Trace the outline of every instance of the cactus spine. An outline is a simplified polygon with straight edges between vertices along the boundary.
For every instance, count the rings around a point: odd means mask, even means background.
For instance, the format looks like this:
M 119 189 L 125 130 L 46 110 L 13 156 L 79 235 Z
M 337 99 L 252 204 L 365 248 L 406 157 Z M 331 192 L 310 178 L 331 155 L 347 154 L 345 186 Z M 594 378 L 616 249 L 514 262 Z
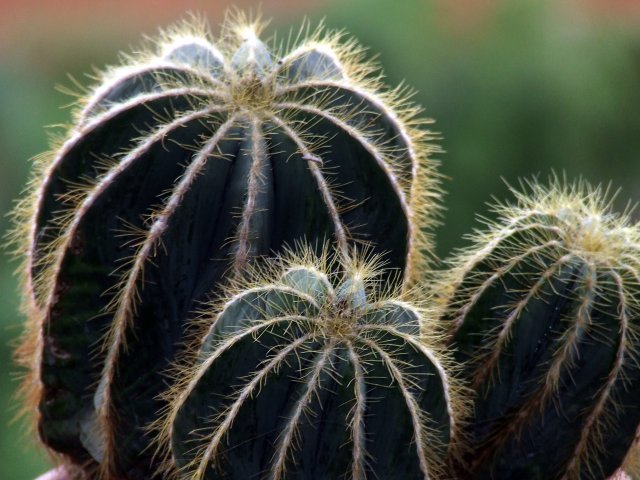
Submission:
M 164 369 L 178 357 L 193 334 L 195 311 L 220 293 L 222 284 L 241 274 L 252 260 L 303 240 L 319 245 L 330 238 L 344 255 L 354 246 L 380 253 L 389 266 L 387 281 L 416 279 L 429 243 L 417 218 L 427 223 L 438 194 L 425 131 L 402 90 L 384 90 L 374 67 L 364 62 L 361 48 L 339 35 L 317 31 L 282 55 L 275 55 L 258 37 L 263 26 L 240 15 L 225 22 L 220 40 L 214 42 L 203 23 L 193 22 L 167 32 L 153 51 L 126 60 L 127 65 L 104 73 L 95 89 L 82 101 L 67 137 L 37 169 L 31 194 L 20 204 L 16 234 L 25 258 L 25 310 L 32 321 L 19 356 L 32 372 L 25 382 L 30 409 L 38 410 L 38 430 L 45 444 L 77 464 L 98 464 L 105 477 L 148 478 L 152 469 L 146 427 L 162 404 L 156 398 L 165 386 Z
M 178 468 L 178 473 L 190 479 L 245 478 L 426 478 L 443 478 L 444 456 L 451 444 L 458 408 L 456 391 L 442 364 L 446 359 L 431 339 L 420 342 L 420 329 L 429 319 L 423 311 L 402 298 L 376 294 L 381 272 L 370 262 L 337 260 L 325 254 L 319 259 L 308 248 L 303 255 L 290 255 L 269 271 L 255 273 L 235 288 L 216 318 L 204 322 L 213 325 L 205 336 L 193 366 L 174 373 L 180 380 L 169 395 L 170 412 L 159 422 L 162 442 L 172 445 L 172 464 Z
M 556 179 L 549 188 L 532 183 L 529 194 L 517 193 L 517 204 L 498 207 L 500 219 L 483 233 L 476 235 L 475 245 L 455 260 L 443 283 L 448 291 L 446 316 L 456 361 L 462 365 L 463 376 L 475 392 L 474 412 L 467 429 L 474 447 L 464 478 L 605 479 L 624 463 L 640 427 L 640 410 L 636 407 L 640 393 L 638 275 L 640 267 L 640 229 L 625 216 L 612 213 L 602 191 L 581 183 L 567 187 Z

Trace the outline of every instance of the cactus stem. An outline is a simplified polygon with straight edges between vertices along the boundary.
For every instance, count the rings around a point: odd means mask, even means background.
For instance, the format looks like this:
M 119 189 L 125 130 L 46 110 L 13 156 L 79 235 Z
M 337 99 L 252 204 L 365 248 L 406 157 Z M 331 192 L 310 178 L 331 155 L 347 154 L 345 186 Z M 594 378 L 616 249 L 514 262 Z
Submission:
M 340 116 L 312 105 L 307 105 L 295 102 L 281 102 L 276 104 L 276 107 L 285 110 L 297 110 L 307 112 L 328 119 L 341 129 L 357 140 L 376 161 L 380 168 L 385 172 L 399 197 L 402 199 L 403 207 L 407 210 L 406 198 L 407 196 L 403 187 L 411 182 L 411 179 L 402 178 L 400 174 L 393 169 L 392 163 L 385 161 L 386 153 L 383 146 L 372 144 L 367 138 L 367 134 L 360 128 L 350 125 Z
M 153 257 L 155 251 L 168 224 L 168 220 L 175 212 L 189 187 L 210 158 L 233 124 L 235 117 L 231 117 L 223 123 L 190 164 L 185 173 L 167 201 L 161 212 L 152 215 L 153 221 L 151 226 L 132 261 L 131 269 L 126 272 L 122 279 L 121 293 L 107 306 L 107 310 L 114 310 L 115 316 L 112 325 L 113 331 L 105 337 L 105 349 L 115 341 L 120 346 L 120 341 L 124 341 L 123 333 L 131 319 L 131 313 L 135 308 L 135 304 L 138 297 L 138 283 L 143 275 L 144 268 L 148 260 Z M 173 122 L 154 137 L 161 138 L 168 131 L 184 123 L 188 119 L 183 117 Z M 203 116 L 203 111 L 189 115 L 189 120 Z M 132 156 L 133 160 L 140 155 L 135 151 Z M 146 149 L 146 145 L 140 148 Z
M 586 275 L 585 284 L 585 292 L 576 313 L 575 320 L 563 335 L 563 342 L 555 352 L 548 372 L 541 382 L 546 387 L 533 394 L 521 407 L 517 416 L 511 416 L 493 428 L 494 432 L 488 435 L 488 440 L 483 445 L 483 450 L 488 454 L 501 446 L 511 435 L 516 433 L 534 417 L 533 413 L 537 408 L 541 408 L 555 392 L 558 387 L 562 369 L 573 362 L 572 357 L 580 331 L 588 327 L 588 312 L 593 300 L 595 265 L 591 262 L 586 262 L 591 273 Z M 581 459 L 592 453 L 592 449 L 599 446 L 589 446 L 593 441 L 591 427 L 600 428 L 599 416 L 607 414 L 606 403 L 611 400 L 610 395 L 623 367 L 625 354 L 628 345 L 628 318 L 622 278 L 615 270 L 611 269 L 607 273 L 614 278 L 620 303 L 620 343 L 617 350 L 615 363 L 608 375 L 607 383 L 597 394 L 598 401 L 584 423 L 579 441 L 569 462 L 563 480 L 576 478 L 580 471 Z M 541 282 L 547 281 L 560 264 L 565 263 L 569 260 L 569 256 L 565 255 L 543 274 L 540 280 L 529 290 L 529 294 L 513 309 L 498 337 L 497 344 L 504 337 L 507 326 L 526 306 Z M 492 369 L 491 359 L 487 365 L 483 363 L 474 382 L 475 389 L 484 382 L 488 370 Z M 495 273 L 483 284 L 483 292 L 489 286 L 485 285 L 496 280 Z M 482 455 L 473 462 L 478 465 L 487 459 Z M 532 247 L 520 257 L 531 254 Z M 492 359 L 496 360 L 494 348 Z M 508 265 L 502 268 L 508 270 Z
M 587 329 L 589 324 L 589 312 L 594 302 L 594 294 L 595 292 L 593 278 L 595 271 L 594 264 L 588 264 L 589 272 L 586 282 L 585 287 L 584 297 L 580 303 L 575 317 L 575 321 L 563 335 L 563 343 L 554 353 L 552 363 L 546 376 L 545 383 L 551 388 L 543 389 L 543 393 L 540 403 L 546 403 L 549 395 L 559 387 L 562 370 L 563 365 L 571 365 L 575 360 L 577 345 L 581 332 Z
M 302 138 L 302 133 L 297 132 L 277 116 L 273 115 L 269 119 L 286 133 L 296 145 L 303 159 L 311 161 L 320 165 L 324 163 L 321 157 L 313 153 L 311 147 L 306 144 Z
M 435 366 L 441 383 L 443 385 L 444 395 L 447 402 L 447 406 L 451 432 L 459 432 L 458 424 L 456 426 L 456 419 L 460 417 L 455 410 L 463 410 L 467 407 L 462 404 L 456 405 L 456 401 L 451 394 L 452 387 L 451 382 L 451 374 L 437 361 L 437 357 L 430 349 L 426 348 L 425 344 L 417 340 L 412 335 L 393 333 L 403 339 L 407 343 L 431 360 Z M 361 329 L 365 331 L 369 330 L 387 332 L 393 332 L 391 326 L 379 325 L 367 325 Z M 449 364 L 449 370 L 455 368 Z
M 295 340 L 281 349 L 269 361 L 265 363 L 263 368 L 255 373 L 250 382 L 239 391 L 234 401 L 219 417 L 224 419 L 222 422 L 214 431 L 203 454 L 195 457 L 200 459 L 198 468 L 195 474 L 195 479 L 199 480 L 205 477 L 206 471 L 210 463 L 215 456 L 225 435 L 236 417 L 240 409 L 243 404 L 261 384 L 268 375 L 277 369 L 279 365 L 283 363 L 289 355 L 293 353 L 308 340 L 312 337 L 310 333 Z
M 386 436 L 367 429 L 367 422 L 386 422 L 371 410 L 382 401 L 387 401 L 386 388 L 393 390 L 394 414 L 400 416 L 408 429 L 401 448 L 411 459 L 411 471 L 421 478 L 441 478 L 446 453 L 459 447 L 455 420 L 467 406 L 457 392 L 460 387 L 445 371 L 440 351 L 432 349 L 432 339 L 428 334 L 423 342 L 418 336 L 423 311 L 411 304 L 412 294 L 398 298 L 379 297 L 377 286 L 379 259 L 369 261 L 351 256 L 346 264 L 339 252 L 325 250 L 318 258 L 313 247 L 304 244 L 298 253 L 289 252 L 270 264 L 251 265 L 244 279 L 238 279 L 228 289 L 228 302 L 211 305 L 216 318 L 203 319 L 202 328 L 208 330 L 204 341 L 191 347 L 198 360 L 177 364 L 171 374 L 177 381 L 165 395 L 167 407 L 159 420 L 149 427 L 155 434 L 158 455 L 164 453 L 169 443 L 174 447 L 173 456 L 164 460 L 163 473 L 167 479 L 187 474 L 199 479 L 218 475 L 231 469 L 229 451 L 243 455 L 235 446 L 238 426 L 244 422 L 243 412 L 280 382 L 295 381 L 297 393 L 279 415 L 277 432 L 269 425 L 269 454 L 260 469 L 268 478 L 277 479 L 311 468 L 304 444 L 316 437 L 318 418 L 340 405 L 340 424 L 346 427 L 338 443 L 349 450 L 336 467 L 355 480 L 362 480 L 373 472 L 386 472 L 392 465 L 378 456 L 387 453 L 379 444 Z M 256 363 L 239 377 L 242 386 L 235 387 L 232 379 L 219 407 L 207 416 L 205 431 L 198 433 L 184 423 L 185 416 L 194 414 L 193 399 L 207 392 L 202 386 L 224 371 L 226 360 L 238 347 L 263 344 L 267 355 L 256 355 Z M 426 392 L 437 392 L 439 399 L 437 412 L 422 413 Z M 182 450 L 184 434 L 193 436 L 199 447 Z M 241 326 L 229 321 L 231 312 L 237 312 L 243 318 Z M 423 358 L 428 370 L 415 366 L 409 358 Z
M 406 188 L 402 185 L 412 180 L 408 179 L 401 180 L 402 177 L 393 169 L 393 162 L 384 161 L 387 156 L 384 152 L 382 146 L 373 144 L 367 140 L 366 135 L 361 129 L 350 125 L 338 116 L 314 106 L 300 104 L 295 102 L 282 102 L 277 104 L 275 108 L 304 111 L 330 120 L 336 125 L 358 141 L 365 149 L 376 161 L 380 169 L 384 171 L 391 185 L 400 200 L 401 206 L 406 215 L 411 216 L 409 205 L 407 202 Z M 416 238 L 416 234 L 413 230 L 417 228 L 411 221 L 409 224 L 410 233 L 407 237 L 408 244 L 408 251 L 412 251 L 416 246 L 411 244 L 412 240 Z M 410 268 L 405 270 L 405 280 L 409 280 L 413 273 Z
M 112 165 L 112 169 L 96 182 L 85 186 L 66 203 L 73 205 L 68 212 L 61 214 L 61 219 L 56 223 L 56 228 L 62 234 L 45 249 L 47 253 L 40 258 L 36 258 L 39 237 L 34 233 L 39 223 L 36 221 L 30 222 L 31 227 L 30 242 L 27 251 L 27 271 L 38 271 L 32 286 L 32 294 L 39 306 L 45 306 L 50 303 L 53 282 L 59 269 L 61 258 L 57 254 L 60 248 L 65 248 L 72 238 L 80 219 L 96 199 L 119 174 L 123 173 L 130 164 L 142 157 L 155 142 L 159 141 L 172 131 L 188 121 L 224 110 L 224 107 L 210 107 L 203 111 L 194 111 L 184 115 L 160 127 L 119 162 Z M 42 186 L 33 202 L 34 208 L 33 219 L 39 218 L 44 193 L 47 189 L 49 181 L 54 178 L 53 173 L 68 153 L 89 132 L 102 126 L 104 122 L 114 118 L 132 109 L 156 100 L 176 97 L 182 95 L 195 95 L 208 97 L 212 94 L 205 90 L 190 87 L 170 90 L 155 94 L 143 95 L 111 109 L 77 130 L 73 136 L 68 140 L 47 169 Z M 43 302 L 37 302 L 40 297 L 45 297 Z
M 152 258 L 170 219 L 174 214 L 191 185 L 211 157 L 220 156 L 215 151 L 233 126 L 238 116 L 233 115 L 224 121 L 191 162 L 163 207 L 162 211 L 152 215 L 153 222 L 147 236 L 134 257 L 132 266 L 123 277 L 123 287 L 119 289 L 120 293 L 108 308 L 116 308 L 110 331 L 106 334 L 103 346 L 107 353 L 101 377 L 101 388 L 103 389 L 102 402 L 98 407 L 98 423 L 105 438 L 104 460 L 100 466 L 104 468 L 112 468 L 109 453 L 113 451 L 109 444 L 116 441 L 111 426 L 118 424 L 112 420 L 117 413 L 113 411 L 111 403 L 111 384 L 115 374 L 114 369 L 118 363 L 116 359 L 122 349 L 126 349 L 126 334 L 131 325 L 132 313 L 136 308 L 143 277 L 145 265 Z
M 485 381 L 488 375 L 494 372 L 494 368 L 498 363 L 504 347 L 509 342 L 514 325 L 524 310 L 529 304 L 531 300 L 537 296 L 540 291 L 555 274 L 561 266 L 570 261 L 572 257 L 569 255 L 565 255 L 543 272 L 538 279 L 529 289 L 524 297 L 519 301 L 504 320 L 497 335 L 491 345 L 486 346 L 490 350 L 490 354 L 486 356 L 485 364 L 483 362 L 483 368 L 479 368 L 475 377 L 472 383 L 472 388 L 476 389 L 481 384 Z
M 611 396 L 615 383 L 620 380 L 620 376 L 628 349 L 629 321 L 627 313 L 627 301 L 624 289 L 623 280 L 617 272 L 610 270 L 609 274 L 614 278 L 617 288 L 619 304 L 620 326 L 620 338 L 613 366 L 610 371 L 606 382 L 597 394 L 598 399 L 585 421 L 581 431 L 580 439 L 577 444 L 568 465 L 565 475 L 561 480 L 568 480 L 579 477 L 580 469 L 583 458 L 593 452 L 594 447 L 598 449 L 598 445 L 590 445 L 593 441 L 593 437 L 600 437 L 599 433 L 592 434 L 592 428 L 600 429 L 602 424 L 599 420 L 601 416 L 607 417 L 606 402 L 612 400 Z M 618 408 L 614 399 L 614 409 Z
M 573 362 L 572 356 L 576 347 L 580 331 L 588 326 L 588 314 L 589 308 L 593 301 L 593 284 L 591 275 L 595 272 L 593 264 L 588 264 L 591 274 L 587 276 L 584 295 L 576 313 L 575 322 L 571 324 L 563 335 L 561 344 L 554 353 L 547 373 L 540 383 L 546 387 L 537 391 L 523 403 L 517 416 L 511 416 L 495 428 L 495 434 L 489 435 L 489 442 L 493 447 L 487 450 L 498 448 L 509 436 L 504 433 L 517 433 L 532 417 L 536 409 L 543 407 L 558 388 L 563 367 Z M 474 389 L 478 387 L 486 378 L 486 372 L 485 368 L 479 368 L 474 381 Z M 508 318 L 510 319 L 517 310 L 522 311 L 533 296 L 520 302 Z M 494 352 L 489 363 L 489 369 L 497 360 Z M 558 270 L 553 268 L 546 271 L 554 270 Z M 558 263 L 553 266 L 558 267 Z
M 282 435 L 274 453 L 272 468 L 271 472 L 273 480 L 280 480 L 284 478 L 285 474 L 285 466 L 289 456 L 288 454 L 292 447 L 301 418 L 316 392 L 321 386 L 320 378 L 322 373 L 334 352 L 336 341 L 328 342 L 319 355 L 311 368 L 312 373 L 308 379 L 303 379 L 306 383 L 306 389 L 303 395 L 296 401 L 291 415 L 283 429 Z
M 289 138 L 295 143 L 303 158 L 310 159 L 319 159 L 319 162 L 312 160 L 308 162 L 309 168 L 315 179 L 322 196 L 326 204 L 335 229 L 335 236 L 339 251 L 344 255 L 348 255 L 348 232 L 345 231 L 345 227 L 339 216 L 339 209 L 334 200 L 334 196 L 328 183 L 319 166 L 322 164 L 322 159 L 313 153 L 305 143 L 297 132 L 278 117 L 272 115 L 271 119 L 278 127 L 282 129 Z
M 162 140 L 171 132 L 182 126 L 187 122 L 200 118 L 204 118 L 214 113 L 226 111 L 224 107 L 218 107 L 214 106 L 202 111 L 195 111 L 184 115 L 166 124 L 159 128 L 143 142 L 120 161 L 105 175 L 98 181 L 92 189 L 88 188 L 88 193 L 80 204 L 69 217 L 70 223 L 61 227 L 62 233 L 52 249 L 54 253 L 61 249 L 66 249 L 74 239 L 77 227 L 88 210 L 113 182 L 117 177 L 123 173 L 135 162 L 144 156 L 155 143 Z M 49 309 L 55 296 L 55 286 L 52 282 L 59 272 L 64 256 L 58 255 L 50 260 L 55 259 L 55 263 L 47 272 L 47 279 L 52 279 L 45 282 L 49 290 L 45 306 Z M 35 252 L 35 243 L 30 250 Z
M 427 457 L 426 453 L 428 449 L 429 441 L 427 432 L 428 428 L 426 424 L 427 419 L 419 407 L 417 402 L 410 390 L 411 379 L 405 379 L 406 376 L 396 364 L 392 357 L 375 342 L 366 338 L 359 338 L 358 341 L 366 346 L 376 355 L 380 357 L 393 379 L 398 385 L 403 396 L 412 421 L 414 432 L 414 440 L 421 470 L 424 475 L 425 480 L 429 480 L 430 474 L 433 470 Z
M 55 280 L 63 259 L 57 252 L 68 247 L 73 241 L 76 230 L 83 216 L 99 196 L 107 189 L 114 179 L 145 154 L 152 145 L 186 122 L 224 109 L 217 107 L 211 107 L 206 110 L 192 112 L 160 127 L 145 141 L 127 155 L 96 183 L 83 188 L 81 194 L 85 195 L 81 202 L 66 214 L 62 214 L 56 226 L 62 234 L 46 248 L 46 253 L 36 261 L 35 253 L 38 236 L 34 234 L 36 221 L 29 222 L 31 232 L 29 236 L 30 242 L 25 249 L 26 255 L 25 272 L 31 272 L 36 270 L 40 272 L 33 278 L 29 275 L 25 283 L 27 287 L 24 309 L 28 309 L 32 323 L 25 335 L 24 347 L 18 351 L 19 361 L 24 362 L 21 358 L 31 358 L 28 365 L 30 371 L 29 378 L 23 382 L 22 387 L 26 401 L 25 411 L 37 411 L 37 406 L 42 396 L 41 372 L 42 350 L 46 329 L 44 325 L 47 320 L 47 313 L 57 298 Z M 171 97 L 175 95 L 207 95 L 207 91 L 202 91 L 191 88 L 184 88 L 149 95 L 133 100 L 113 109 L 86 125 L 67 141 L 48 169 L 51 173 L 64 156 L 79 140 L 88 131 L 99 126 L 107 117 L 111 118 L 129 109 L 152 100 Z M 42 201 L 42 195 L 51 176 L 46 174 L 43 186 L 32 200 L 33 210 L 30 214 L 37 219 L 39 206 Z M 17 212 L 16 216 L 25 215 L 29 212 Z M 42 302 L 37 301 L 42 296 Z M 15 230 L 16 237 L 19 230 Z
M 530 192 L 515 192 L 517 203 L 494 206 L 501 220 L 489 223 L 489 230 L 474 235 L 475 247 L 460 255 L 441 285 L 449 300 L 449 326 L 458 361 L 464 363 L 464 376 L 475 390 L 475 411 L 469 419 L 469 433 L 476 447 L 463 468 L 473 479 L 515 475 L 539 478 L 605 478 L 621 466 L 633 468 L 634 454 L 629 453 L 636 437 L 638 416 L 632 402 L 637 388 L 637 311 L 639 231 L 627 214 L 613 214 L 605 193 L 582 182 L 566 186 L 554 176 L 550 187 L 530 183 Z M 550 440 L 560 435 L 556 450 Z
M 540 245 L 536 245 L 529 248 L 521 254 L 514 256 L 512 260 L 505 265 L 497 268 L 474 292 L 452 321 L 452 328 L 450 334 L 453 335 L 459 329 L 470 310 L 475 306 L 477 302 L 487 290 L 508 273 L 520 262 L 531 256 L 538 254 L 541 251 L 551 247 L 556 247 L 561 244 L 557 241 L 553 240 Z
M 163 416 L 160 416 L 156 422 L 148 427 L 150 431 L 157 431 L 158 442 L 156 446 L 156 455 L 168 454 L 161 442 L 169 441 L 173 434 L 173 427 L 178 410 L 175 406 L 184 402 L 204 375 L 208 367 L 221 355 L 227 350 L 246 337 L 253 337 L 258 338 L 262 332 L 282 322 L 308 321 L 312 320 L 298 316 L 284 316 L 270 319 L 256 324 L 220 343 L 212 354 L 200 365 L 193 365 L 189 361 L 186 371 L 183 366 L 175 366 L 181 377 L 176 379 L 178 383 L 171 388 L 165 395 L 174 399 L 174 402 L 168 402 Z M 233 297 L 227 304 L 232 303 L 237 297 Z M 162 468 L 170 468 L 165 464 Z
M 204 49 L 213 55 L 216 60 L 221 64 L 226 66 L 226 59 L 222 52 L 214 45 L 203 37 L 193 34 L 182 33 L 179 37 L 172 39 L 166 43 L 162 44 L 160 57 L 165 60 L 168 57 L 174 52 L 184 46 L 197 45 Z M 196 69 L 190 68 L 187 64 L 180 65 L 190 71 L 202 74 Z M 210 79 L 215 82 L 221 83 L 219 79 L 209 76 L 205 77 Z

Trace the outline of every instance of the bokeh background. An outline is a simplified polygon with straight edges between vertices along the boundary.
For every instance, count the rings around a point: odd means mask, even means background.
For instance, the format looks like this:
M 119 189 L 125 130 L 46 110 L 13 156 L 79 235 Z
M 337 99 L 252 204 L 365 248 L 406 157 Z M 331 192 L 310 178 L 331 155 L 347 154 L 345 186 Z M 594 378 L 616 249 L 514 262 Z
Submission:
M 570 177 L 583 177 L 594 183 L 609 183 L 622 190 L 615 201 L 617 208 L 640 199 L 640 0 L 262 0 L 263 15 L 275 18 L 268 31 L 296 29 L 305 16 L 315 23 L 324 18 L 328 26 L 346 29 L 377 54 L 391 85 L 404 81 L 418 91 L 414 99 L 425 108 L 425 115 L 435 119 L 434 129 L 441 133 L 440 145 L 447 152 L 439 156 L 446 192 L 444 221 L 437 231 L 439 255 L 444 256 L 464 243 L 462 235 L 478 225 L 473 215 L 487 213 L 486 201 L 508 197 L 505 181 L 515 185 L 519 178 L 546 178 L 553 169 Z M 70 118 L 67 106 L 73 99 L 61 91 L 74 84 L 69 75 L 85 85 L 92 68 L 116 62 L 118 50 L 134 50 L 143 34 L 152 34 L 191 11 L 205 15 L 216 31 L 229 1 L 146 0 L 142 1 L 0 0 L 0 214 L 7 213 L 28 177 L 30 158 L 47 148 L 47 136 Z M 0 255 L 0 479 L 29 480 L 49 467 L 45 455 L 36 448 L 19 421 L 10 423 L 18 402 L 13 398 L 19 373 L 11 362 L 11 345 L 20 333 L 19 297 L 8 254 Z M 0 231 L 7 231 L 10 219 L 1 215 Z M 255 2 L 237 1 L 236 6 L 256 9 Z

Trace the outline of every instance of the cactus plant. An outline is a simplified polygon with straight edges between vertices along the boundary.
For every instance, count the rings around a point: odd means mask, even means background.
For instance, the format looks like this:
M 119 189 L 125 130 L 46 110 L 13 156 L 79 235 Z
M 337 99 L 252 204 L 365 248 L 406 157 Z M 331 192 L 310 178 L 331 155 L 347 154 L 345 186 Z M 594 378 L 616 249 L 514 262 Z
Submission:
M 628 459 L 640 425 L 640 410 L 636 403 L 640 395 L 639 314 L 640 227 L 632 224 L 627 216 L 612 213 L 604 192 L 583 182 L 568 187 L 556 178 L 547 188 L 533 182 L 527 193 L 516 193 L 517 203 L 497 207 L 500 219 L 475 236 L 475 245 L 457 257 L 442 281 L 447 305 L 445 315 L 456 360 L 462 367 L 462 375 L 474 392 L 474 414 L 470 417 L 466 429 L 474 449 L 460 478 L 487 479 L 519 478 L 534 479 L 601 479 L 609 477 Z
M 204 23 L 196 20 L 168 31 L 148 52 L 125 58 L 125 64 L 100 75 L 97 86 L 82 99 L 66 136 L 39 163 L 27 194 L 17 209 L 14 237 L 23 260 L 24 310 L 30 321 L 17 359 L 30 370 L 23 384 L 27 412 L 34 415 L 41 440 L 65 465 L 51 475 L 120 480 L 183 478 L 344 478 L 596 480 L 638 464 L 640 371 L 638 354 L 640 227 L 611 212 L 604 193 L 583 183 L 568 187 L 556 178 L 548 189 L 535 183 L 512 204 L 496 207 L 500 217 L 435 280 L 427 268 L 432 243 L 428 232 L 440 199 L 429 134 L 403 88 L 386 90 L 376 67 L 364 61 L 363 49 L 340 34 L 304 28 L 293 46 L 277 49 L 258 40 L 264 24 L 239 14 L 226 20 L 219 39 L 213 40 Z M 438 316 L 420 299 L 430 281 L 439 289 Z
M 17 237 L 25 259 L 25 310 L 32 321 L 19 357 L 33 372 L 25 382 L 29 410 L 37 409 L 39 435 L 50 448 L 77 463 L 100 464 L 103 475 L 146 477 L 151 464 L 145 427 L 161 405 L 156 398 L 167 382 L 161 373 L 179 355 L 192 332 L 192 322 L 199 305 L 220 294 L 223 283 L 241 274 L 250 262 L 303 239 L 319 246 L 329 238 L 344 255 L 354 246 L 378 252 L 388 264 L 387 281 L 408 281 L 418 276 L 429 241 L 423 230 L 438 194 L 426 132 L 402 89 L 384 90 L 373 66 L 363 61 L 362 49 L 338 33 L 314 32 L 284 55 L 275 54 L 258 38 L 262 24 L 239 15 L 225 23 L 219 41 L 213 41 L 202 24 L 194 21 L 166 33 L 154 51 L 126 59 L 127 65 L 109 70 L 81 104 L 66 138 L 38 168 L 32 184 L 33 193 L 20 204 Z
M 255 272 L 234 288 L 223 308 L 214 308 L 216 319 L 203 319 L 210 326 L 197 354 L 197 360 L 174 373 L 179 380 L 169 394 L 169 413 L 159 421 L 162 442 L 172 445 L 171 466 L 187 479 L 244 478 L 357 478 L 449 478 L 443 472 L 445 453 L 453 447 L 451 443 L 461 405 L 454 384 L 442 366 L 446 359 L 432 338 L 420 340 L 420 331 L 433 318 L 394 293 L 375 294 L 381 273 L 374 263 L 353 258 L 338 261 L 326 253 L 318 259 L 308 247 L 301 255 L 287 255 L 273 268 Z

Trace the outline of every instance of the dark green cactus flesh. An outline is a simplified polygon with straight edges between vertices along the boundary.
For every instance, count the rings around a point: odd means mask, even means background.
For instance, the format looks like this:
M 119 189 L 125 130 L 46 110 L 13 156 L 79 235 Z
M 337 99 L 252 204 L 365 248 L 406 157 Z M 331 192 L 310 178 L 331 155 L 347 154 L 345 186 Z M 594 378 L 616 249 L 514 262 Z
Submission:
M 519 193 L 519 204 L 502 209 L 503 218 L 477 239 L 477 245 L 457 261 L 445 283 L 452 285 L 447 314 L 456 358 L 475 393 L 474 413 L 467 426 L 473 449 L 464 478 L 483 479 L 605 479 L 624 463 L 640 427 L 640 367 L 639 308 L 640 234 L 638 227 L 608 211 L 599 191 L 579 186 L 572 189 L 555 184 L 549 189 L 535 187 L 531 198 Z
M 71 132 L 42 171 L 37 192 L 23 206 L 29 213 L 23 232 L 28 231 L 25 308 L 33 319 L 23 356 L 33 372 L 25 387 L 39 412 L 38 429 L 44 444 L 78 463 L 99 463 L 103 476 L 149 478 L 152 464 L 147 426 L 163 405 L 157 397 L 168 385 L 164 374 L 194 334 L 196 313 L 203 303 L 218 296 L 225 281 L 241 275 L 252 259 L 268 255 L 302 240 L 318 246 L 329 240 L 344 254 L 354 247 L 381 254 L 388 267 L 386 281 L 410 280 L 419 269 L 419 252 L 426 247 L 413 214 L 436 196 L 431 179 L 418 190 L 413 181 L 419 172 L 432 172 L 425 162 L 428 149 L 413 117 L 415 110 L 403 102 L 401 92 L 380 93 L 370 66 L 361 62 L 361 50 L 336 35 L 316 35 L 279 58 L 258 39 L 258 24 L 227 24 L 217 44 L 196 28 L 169 35 L 156 54 L 150 54 L 126 67 L 114 69 L 84 103 Z M 344 347 L 331 354 L 331 363 L 348 353 Z
M 250 282 L 227 302 L 202 343 L 196 366 L 176 374 L 188 380 L 177 388 L 171 402 L 172 410 L 163 423 L 165 442 L 171 444 L 178 473 L 189 479 L 255 478 L 286 479 L 390 478 L 415 479 L 441 478 L 443 464 L 453 429 L 451 386 L 440 362 L 441 355 L 419 340 L 422 313 L 401 299 L 372 299 L 370 289 L 376 283 L 366 265 L 347 264 L 339 274 L 333 275 L 324 262 L 310 261 L 309 257 L 286 262 L 278 273 Z

